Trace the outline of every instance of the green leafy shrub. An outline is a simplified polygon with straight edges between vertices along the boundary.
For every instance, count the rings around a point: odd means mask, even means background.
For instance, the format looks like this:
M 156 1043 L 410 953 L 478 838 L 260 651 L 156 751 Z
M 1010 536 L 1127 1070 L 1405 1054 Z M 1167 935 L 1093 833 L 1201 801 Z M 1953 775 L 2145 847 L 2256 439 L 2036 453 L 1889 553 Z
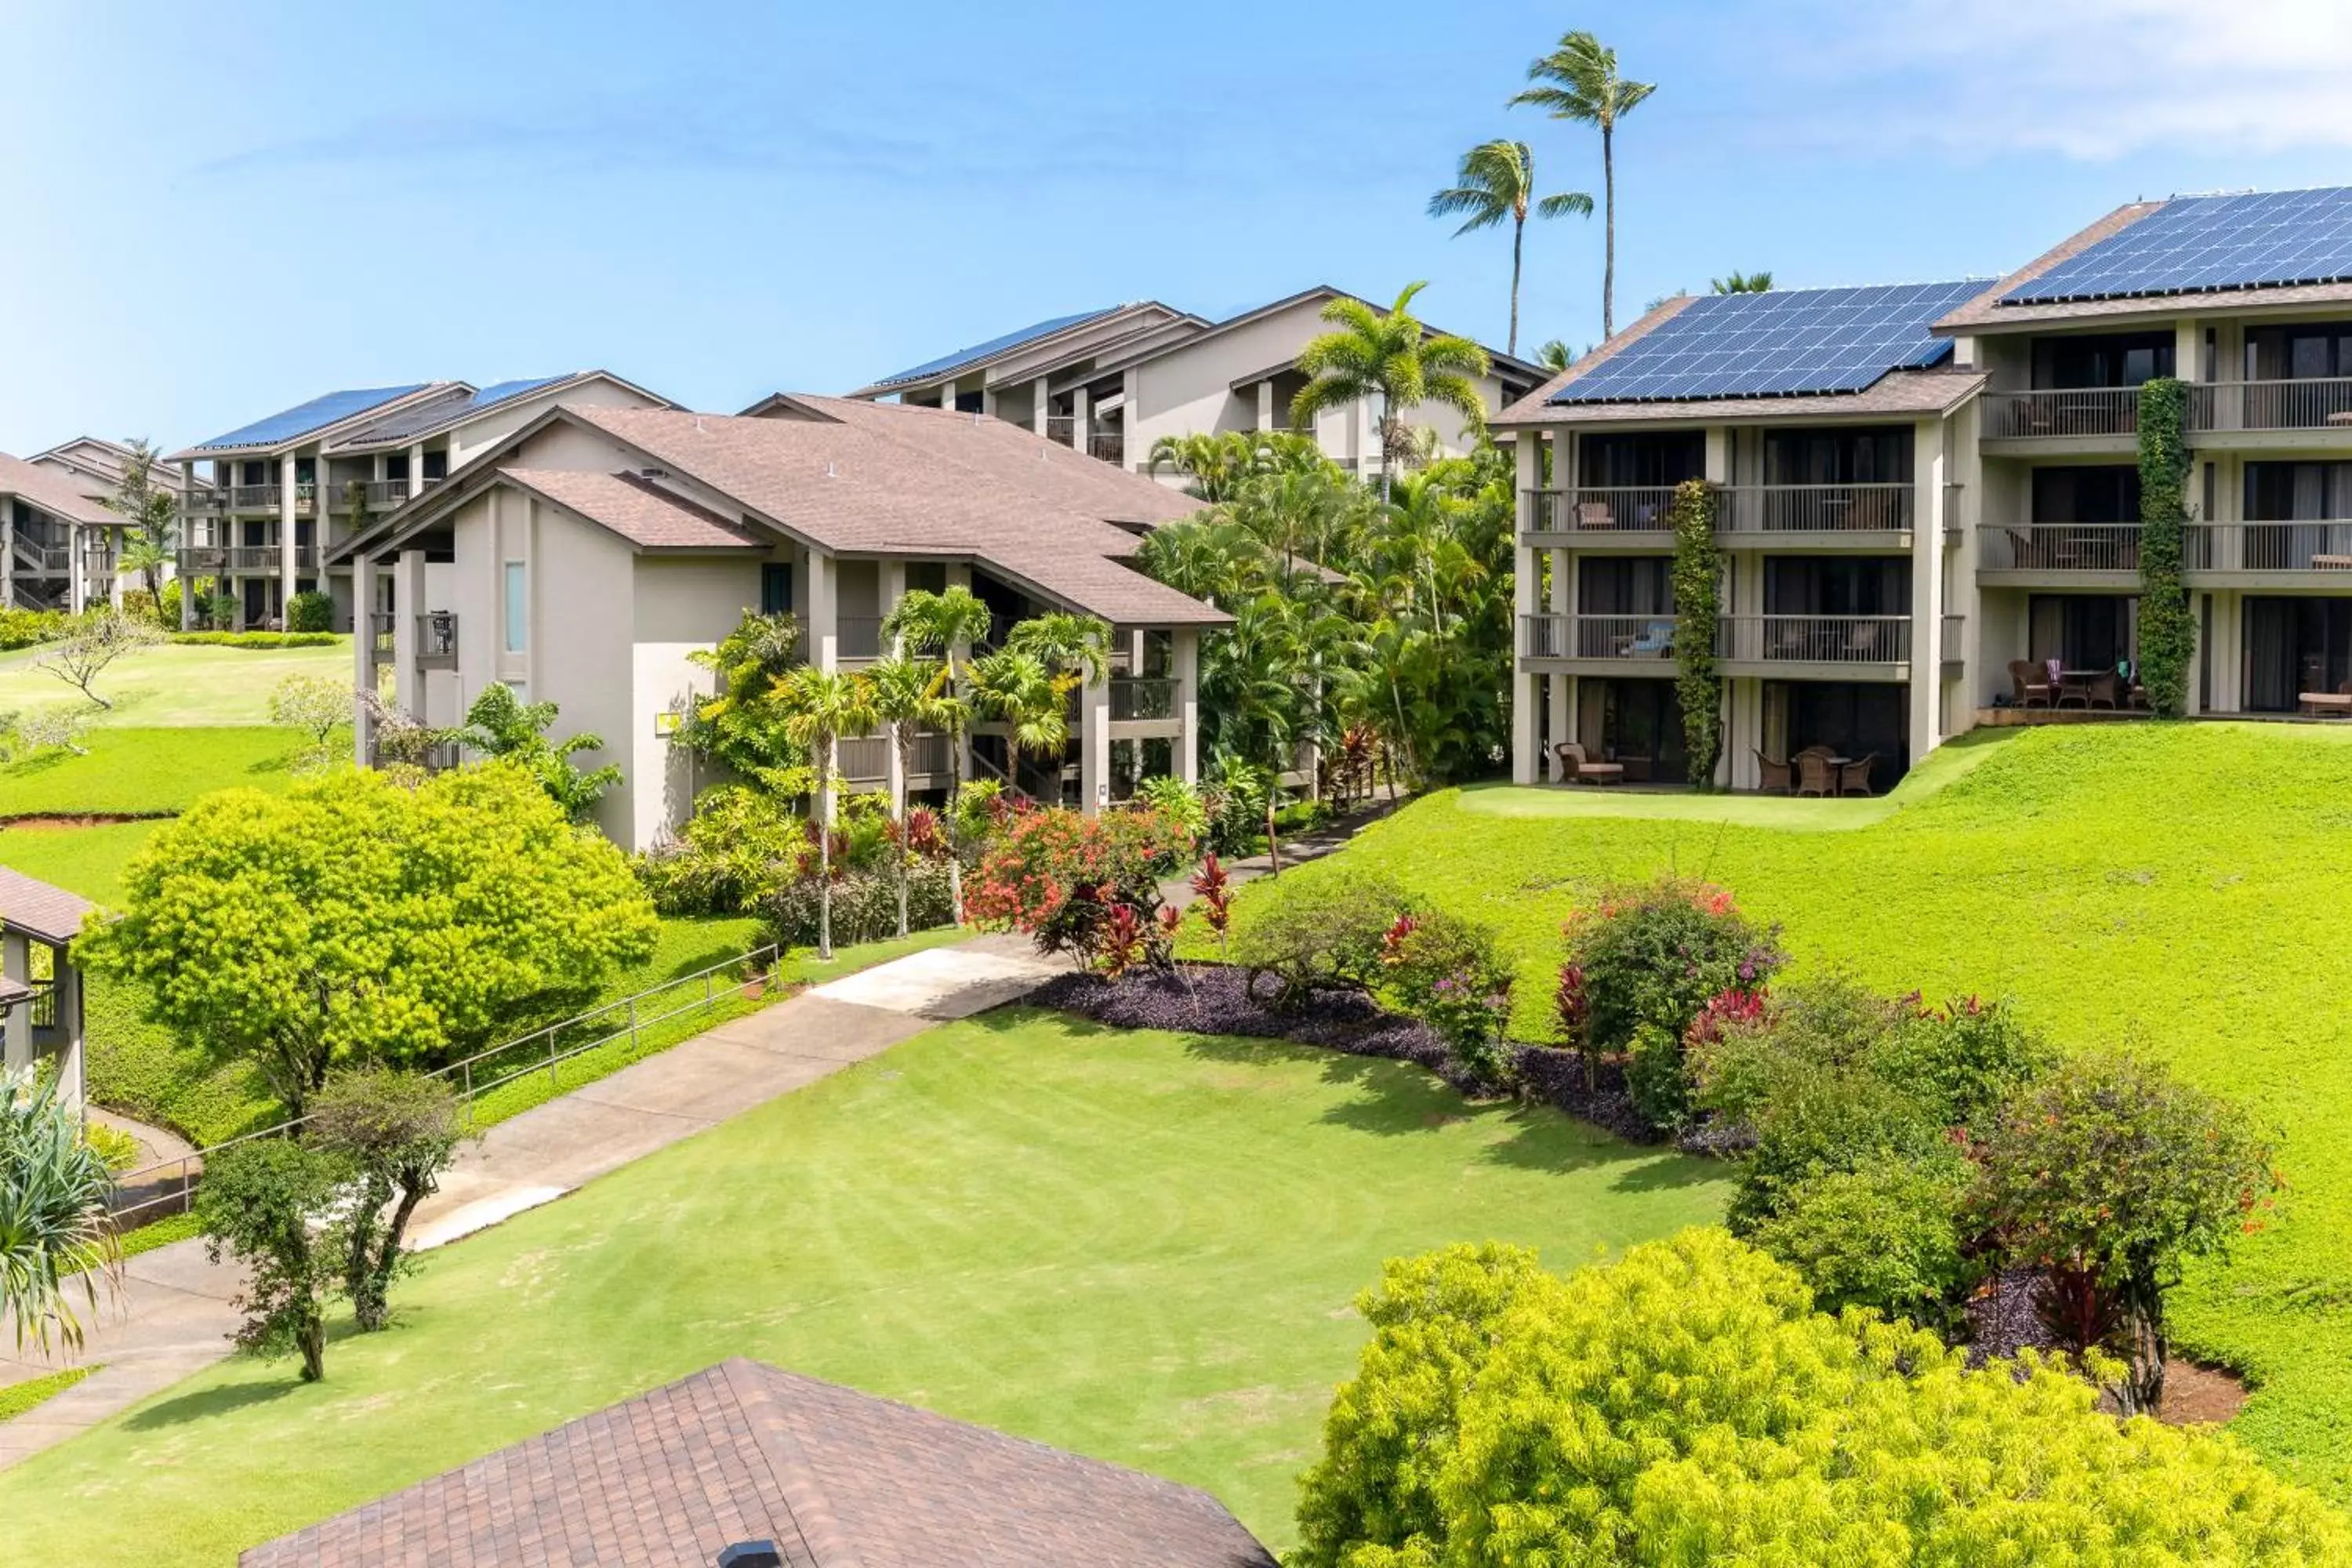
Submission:
M 132 1135 L 110 1125 L 94 1120 L 85 1122 L 82 1131 L 83 1139 L 110 1171 L 119 1174 L 136 1167 L 141 1158 L 141 1145 Z
M 63 611 L 17 608 L 0 609 L 0 650 L 15 650 L 54 640 L 63 636 L 68 628 L 70 617 Z
M 313 590 L 294 594 L 286 603 L 284 627 L 289 635 L 328 633 L 333 628 L 334 610 L 331 595 Z
M 1508 1057 L 1503 1047 L 1503 1026 L 1507 1017 L 1513 974 L 1492 929 L 1442 910 L 1401 914 L 1383 937 L 1381 953 L 1390 994 L 1409 1013 L 1429 1024 L 1445 1039 L 1457 1062 L 1483 1082 L 1500 1085 L 1509 1078 Z
M 1147 806 L 1181 822 L 1196 839 L 1206 840 L 1210 826 L 1208 808 L 1200 790 L 1188 781 L 1167 774 L 1144 779 L 1137 788 L 1137 798 Z
M 1973 1279 L 1965 1244 L 1972 1234 L 1962 1216 L 1974 1183 L 1973 1167 L 1955 1151 L 1947 1150 L 1922 1158 L 1886 1160 L 1855 1170 L 1825 1172 L 1804 1178 L 1784 1194 L 1780 1206 L 1754 1227 L 1749 1239 L 1803 1275 L 1824 1310 L 1864 1307 L 1940 1331 L 1949 1327 L 1954 1306 Z
M 1570 918 L 1565 929 L 1569 960 L 1582 972 L 1591 1048 L 1604 1053 L 1628 1049 L 1640 1024 L 1655 1024 L 1678 1039 L 1711 998 L 1728 991 L 1753 991 L 1765 986 L 1785 963 L 1776 928 L 1759 931 L 1744 919 L 1728 891 L 1693 880 L 1666 876 L 1646 884 L 1612 889 Z
M 864 942 L 893 937 L 897 932 L 898 881 L 895 872 L 877 868 L 836 873 L 832 892 L 832 934 L 835 942 Z M 780 884 L 763 896 L 757 909 L 762 922 L 762 940 L 784 948 L 815 946 L 819 932 L 818 884 L 813 876 Z M 924 930 L 952 924 L 953 904 L 945 860 L 919 860 L 908 870 L 908 929 Z
M 197 631 L 171 631 L 166 639 L 173 644 L 262 650 L 295 647 L 331 646 L 339 640 L 335 634 L 316 632 L 295 633 L 261 631 L 201 630 Z
M 1625 1056 L 1626 1089 L 1635 1110 L 1654 1129 L 1669 1130 L 1682 1126 L 1690 1113 L 1690 1101 L 1684 1068 L 1682 1038 L 1663 1024 L 1646 1023 L 1637 1026 Z
M 1359 1304 L 1374 1329 L 1354 1377 L 1333 1396 L 1321 1457 L 1303 1479 L 1294 1568 L 1438 1568 L 1447 1564 L 1879 1563 L 2341 1562 L 2352 1550 L 2352 1526 L 2314 1494 L 2277 1479 L 2227 1434 L 2109 1417 L 2086 1382 L 2032 1358 L 1973 1369 L 1928 1333 L 1865 1315 L 1827 1316 L 1792 1269 L 1716 1230 L 1692 1230 L 1563 1279 L 1539 1271 L 1517 1249 L 1460 1247 L 1387 1268 L 1381 1290 Z
M 2011 1005 L 1985 1002 L 1972 996 L 1933 1008 L 1913 1010 L 1873 1048 L 1873 1066 L 1883 1077 L 1908 1087 L 1944 1125 L 1980 1130 L 1989 1126 L 2008 1099 L 2056 1064 L 2060 1055 L 2046 1039 L 2025 1026 Z
M 964 893 L 967 918 L 1015 929 L 1031 936 L 1042 952 L 1072 954 L 1085 966 L 1115 974 L 1139 962 L 1162 968 L 1171 963 L 1175 910 L 1165 906 L 1160 884 L 1192 863 L 1195 841 L 1180 820 L 1145 808 L 1091 816 L 1055 807 L 1013 810 L 982 858 Z
M 1384 942 L 1398 917 L 1421 911 L 1422 904 L 1397 880 L 1341 862 L 1266 881 L 1236 905 L 1227 946 L 1230 961 L 1247 971 L 1247 986 L 1254 996 L 1263 977 L 1272 977 L 1276 986 L 1272 1004 L 1280 1010 L 1302 1005 L 1316 988 L 1369 992 L 1381 981 Z
M 722 785 L 705 792 L 675 839 L 635 858 L 633 867 L 657 910 L 667 915 L 748 914 L 797 873 L 797 865 L 806 841 L 804 822 L 776 798 L 750 784 Z

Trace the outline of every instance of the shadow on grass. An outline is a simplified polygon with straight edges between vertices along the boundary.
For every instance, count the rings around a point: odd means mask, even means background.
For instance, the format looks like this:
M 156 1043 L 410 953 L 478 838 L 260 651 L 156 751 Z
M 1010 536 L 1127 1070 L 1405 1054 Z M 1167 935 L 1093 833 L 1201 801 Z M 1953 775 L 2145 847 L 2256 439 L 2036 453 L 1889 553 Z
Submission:
M 247 1407 L 265 1404 L 297 1392 L 302 1385 L 298 1375 L 289 1370 L 288 1375 L 264 1383 L 243 1383 L 172 1396 L 142 1408 L 125 1418 L 124 1426 L 134 1431 L 162 1430 L 225 1415 Z
M 12 762 L 0 770 L 0 775 L 12 779 L 26 779 L 37 777 L 55 769 L 79 754 L 64 748 L 52 748 L 35 756 Z

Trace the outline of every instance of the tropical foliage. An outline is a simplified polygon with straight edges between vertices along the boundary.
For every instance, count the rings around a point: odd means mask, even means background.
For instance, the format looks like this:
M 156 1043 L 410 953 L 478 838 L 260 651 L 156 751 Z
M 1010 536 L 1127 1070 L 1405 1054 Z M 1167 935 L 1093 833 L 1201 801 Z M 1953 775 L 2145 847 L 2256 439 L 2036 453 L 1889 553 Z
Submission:
M 1615 221 L 1613 139 L 1617 123 L 1654 92 L 1655 84 L 1633 81 L 1620 74 L 1615 49 L 1605 47 L 1590 31 L 1573 30 L 1564 35 L 1556 49 L 1530 63 L 1528 71 L 1528 87 L 1511 99 L 1509 103 L 1540 108 L 1555 119 L 1592 125 L 1601 134 L 1604 174 L 1605 239 L 1602 303 L 1603 338 L 1613 335 L 1613 298 Z
M 1724 554 L 1716 536 L 1717 505 L 1715 494 L 1704 481 L 1692 480 L 1676 487 L 1672 511 L 1675 547 L 1671 575 L 1675 605 L 1675 691 L 1687 752 L 1687 783 L 1702 793 L 1712 790 L 1721 745 L 1723 685 L 1717 668 L 1716 637 L 1721 606 Z
M 461 745 L 483 757 L 508 762 L 530 775 L 573 823 L 586 820 L 606 790 L 620 783 L 623 775 L 615 763 L 585 772 L 572 760 L 579 752 L 603 750 L 604 740 L 595 732 L 581 731 L 556 742 L 547 735 L 559 716 L 559 706 L 551 701 L 524 702 L 505 681 L 488 683 L 467 710 L 466 724 L 436 738 Z
M 82 1135 L 80 1118 L 62 1098 L 55 1077 L 26 1071 L 0 1074 L 0 1315 L 12 1319 L 19 1348 L 28 1340 L 46 1349 L 54 1336 L 70 1348 L 81 1344 L 82 1325 L 73 1300 L 79 1294 L 86 1310 L 96 1310 L 101 1283 L 111 1285 L 115 1256 L 106 1205 L 112 1180 L 100 1152 Z
M 1416 281 L 1404 288 L 1386 314 L 1351 297 L 1334 298 L 1325 306 L 1321 316 L 1335 329 L 1310 341 L 1297 356 L 1297 369 L 1309 379 L 1292 400 L 1292 426 L 1307 426 L 1323 411 L 1372 401 L 1377 406 L 1381 496 L 1388 499 L 1395 459 L 1414 448 L 1406 414 L 1428 402 L 1452 408 L 1470 433 L 1483 433 L 1487 409 L 1478 384 L 1491 369 L 1486 350 L 1467 338 L 1429 331 L 1411 311 L 1412 300 L 1428 285 Z
M 2141 664 L 2140 678 L 2156 713 L 2178 718 L 2186 711 L 2189 670 L 2196 653 L 2197 629 L 2184 577 L 2187 527 L 2187 488 L 2191 464 L 2186 437 L 2188 390 L 2177 378 L 2160 377 L 2143 384 L 2138 392 L 2137 428 L 2142 505 L 2139 552 L 2141 588 L 2137 638 Z
M 1512 226 L 1513 251 L 1507 353 L 1517 354 L 1525 226 L 1530 214 L 1547 219 L 1570 215 L 1590 216 L 1594 207 L 1590 195 L 1573 191 L 1537 196 L 1533 153 L 1528 143 L 1499 138 L 1475 147 L 1463 155 L 1454 185 L 1433 195 L 1426 209 L 1432 217 L 1463 217 L 1456 237 L 1510 221 Z
M 144 585 L 150 607 L 162 604 L 163 574 L 175 563 L 178 500 L 170 489 L 156 482 L 154 469 L 159 455 L 152 443 L 142 437 L 126 442 L 121 478 L 101 504 L 127 522 L 119 556 L 119 571 L 138 573 Z
M 1042 952 L 1072 954 L 1083 966 L 1114 976 L 1141 963 L 1164 969 L 1171 961 L 1175 910 L 1165 906 L 1160 884 L 1189 865 L 1196 842 L 1181 819 L 1146 808 L 1088 816 L 1063 808 L 1017 807 L 999 840 L 982 861 L 968 909 L 977 921 L 1004 925 L 1032 936 Z

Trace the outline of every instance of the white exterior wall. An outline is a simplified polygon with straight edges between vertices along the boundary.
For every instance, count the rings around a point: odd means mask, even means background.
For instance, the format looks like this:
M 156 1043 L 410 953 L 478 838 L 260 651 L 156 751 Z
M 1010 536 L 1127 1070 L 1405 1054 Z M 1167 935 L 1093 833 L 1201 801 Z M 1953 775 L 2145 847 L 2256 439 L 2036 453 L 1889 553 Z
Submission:
M 604 829 L 627 849 L 649 848 L 691 815 L 694 795 L 712 780 L 697 777 L 692 755 L 656 732 L 657 716 L 707 698 L 713 689 L 713 673 L 692 663 L 690 654 L 709 648 L 736 626 L 745 610 L 759 607 L 761 560 L 746 556 L 702 557 L 640 555 L 635 561 L 626 715 L 604 732 L 626 775 L 623 789 L 614 793 Z

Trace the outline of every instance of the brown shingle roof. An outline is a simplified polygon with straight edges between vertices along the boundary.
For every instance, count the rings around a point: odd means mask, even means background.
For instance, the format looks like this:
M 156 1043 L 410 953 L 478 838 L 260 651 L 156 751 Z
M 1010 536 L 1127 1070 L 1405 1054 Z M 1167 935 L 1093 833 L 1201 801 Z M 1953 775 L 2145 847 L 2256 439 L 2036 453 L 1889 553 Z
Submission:
M 0 866 L 0 924 L 23 931 L 50 943 L 67 942 L 80 932 L 84 915 L 97 906 L 79 895 Z
M 998 566 L 1057 598 L 1117 623 L 1134 625 L 1218 625 L 1229 617 L 1120 563 L 1137 546 L 1128 524 L 1145 527 L 1191 515 L 1201 503 L 1153 479 L 1106 464 L 995 418 L 906 405 L 822 397 L 795 397 L 807 416 L 731 417 L 675 411 L 566 406 L 570 414 L 833 552 L 965 556 Z
M 5 454 L 0 454 L 0 496 L 15 496 L 47 512 L 71 521 L 99 524 L 115 524 L 123 521 L 88 494 L 88 484 L 57 469 L 37 465 Z
M 242 1568 L 507 1568 L 537 1563 L 708 1565 L 734 1542 L 767 1539 L 796 1568 L 1275 1568 L 1275 1559 L 1207 1493 L 737 1358 L 242 1554 Z
M 504 479 L 611 531 L 640 547 L 654 549 L 767 549 L 769 542 L 737 523 L 697 505 L 636 475 L 504 468 L 496 470 Z

